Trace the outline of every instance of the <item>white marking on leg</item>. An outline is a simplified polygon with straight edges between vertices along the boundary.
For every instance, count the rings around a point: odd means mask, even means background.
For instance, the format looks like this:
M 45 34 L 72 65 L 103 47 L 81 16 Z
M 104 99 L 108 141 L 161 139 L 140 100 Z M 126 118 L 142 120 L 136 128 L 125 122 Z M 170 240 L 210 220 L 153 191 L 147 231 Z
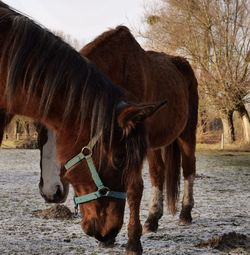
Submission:
M 157 215 L 159 219 L 162 216 L 163 212 L 163 192 L 156 186 L 152 186 L 151 193 L 150 205 L 149 214 Z
M 184 180 L 184 190 L 183 199 L 182 203 L 183 207 L 188 206 L 192 206 L 194 205 L 193 192 L 193 188 L 195 176 L 194 175 L 190 175 L 187 179 Z
M 56 158 L 56 137 L 53 131 L 49 129 L 48 129 L 47 133 L 48 137 L 47 141 L 44 145 L 43 147 L 42 164 L 41 174 L 43 179 L 43 184 L 42 191 L 45 196 L 49 199 L 53 199 L 53 197 L 56 193 L 58 189 L 58 185 L 63 193 L 63 185 L 61 181 L 60 176 L 61 167 Z

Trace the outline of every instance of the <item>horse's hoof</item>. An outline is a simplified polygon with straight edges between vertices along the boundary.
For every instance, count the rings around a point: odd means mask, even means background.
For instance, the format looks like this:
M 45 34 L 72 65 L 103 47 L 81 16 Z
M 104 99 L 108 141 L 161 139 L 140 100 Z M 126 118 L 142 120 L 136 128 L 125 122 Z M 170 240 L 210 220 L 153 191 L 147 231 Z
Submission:
M 153 224 L 151 224 L 147 222 L 147 223 L 144 224 L 143 229 L 143 234 L 155 232 L 157 232 L 158 227 L 158 223 L 157 225 Z
M 126 255 L 141 255 L 143 251 L 142 249 L 141 242 L 139 241 L 135 242 L 131 242 L 129 240 L 126 248 Z
M 126 255 L 142 255 L 142 251 L 126 251 Z
M 115 239 L 115 238 L 108 241 L 104 242 L 99 242 L 99 247 L 104 248 L 113 248 L 114 247 Z
M 145 224 L 144 222 L 143 230 L 143 234 L 154 232 L 157 232 L 158 228 L 158 219 L 155 219 L 151 218 L 150 220 L 146 220 Z
M 179 225 L 183 226 L 190 225 L 192 223 L 192 219 L 191 212 L 192 207 L 188 206 L 187 207 L 183 207 L 180 214 L 179 219 Z
M 186 219 L 182 218 L 180 219 L 179 220 L 178 225 L 182 226 L 186 226 L 191 225 L 192 221 L 192 219 L 188 218 L 190 219 Z

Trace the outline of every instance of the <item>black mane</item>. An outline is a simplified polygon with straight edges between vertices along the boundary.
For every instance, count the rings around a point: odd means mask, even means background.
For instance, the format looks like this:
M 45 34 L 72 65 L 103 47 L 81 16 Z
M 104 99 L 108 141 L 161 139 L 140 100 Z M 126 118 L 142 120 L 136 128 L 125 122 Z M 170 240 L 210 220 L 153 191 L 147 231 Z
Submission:
M 0 29 L 5 32 L 0 37 L 0 45 L 2 54 L 0 57 L 0 70 L 2 77 L 2 70 L 7 70 L 6 86 L 5 93 L 7 97 L 10 109 L 17 89 L 24 89 L 27 96 L 27 102 L 35 96 L 39 98 L 38 107 L 43 116 L 47 115 L 53 106 L 53 101 L 56 96 L 61 95 L 61 100 L 65 107 L 63 114 L 63 120 L 67 120 L 76 104 L 79 110 L 76 118 L 82 126 L 87 117 L 87 113 L 91 113 L 92 135 L 104 127 L 107 123 L 111 123 L 112 114 L 114 107 L 121 98 L 122 94 L 121 90 L 113 84 L 86 59 L 60 38 L 56 36 L 30 19 L 18 13 L 0 1 Z

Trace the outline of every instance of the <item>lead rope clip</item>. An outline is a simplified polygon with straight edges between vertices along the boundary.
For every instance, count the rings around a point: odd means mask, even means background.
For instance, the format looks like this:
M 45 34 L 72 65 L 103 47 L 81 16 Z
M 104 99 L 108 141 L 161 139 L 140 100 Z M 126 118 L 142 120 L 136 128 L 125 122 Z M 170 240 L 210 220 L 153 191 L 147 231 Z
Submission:
M 74 217 L 76 218 L 78 215 L 78 205 L 77 203 L 74 207 Z

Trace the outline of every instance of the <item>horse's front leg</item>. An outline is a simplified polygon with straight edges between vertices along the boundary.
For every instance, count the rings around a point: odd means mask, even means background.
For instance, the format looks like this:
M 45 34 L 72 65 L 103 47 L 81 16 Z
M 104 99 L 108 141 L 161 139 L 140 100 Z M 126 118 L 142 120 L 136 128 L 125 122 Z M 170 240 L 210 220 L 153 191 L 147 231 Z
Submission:
M 130 185 L 129 183 L 127 191 L 128 199 L 128 204 L 130 212 L 130 215 L 128 227 L 128 241 L 126 249 L 126 254 L 129 255 L 138 255 L 142 254 L 142 247 L 140 239 L 142 234 L 142 227 L 140 221 L 140 207 L 143 190 L 143 181 L 141 177 L 140 179 L 135 182 L 133 181 Z

